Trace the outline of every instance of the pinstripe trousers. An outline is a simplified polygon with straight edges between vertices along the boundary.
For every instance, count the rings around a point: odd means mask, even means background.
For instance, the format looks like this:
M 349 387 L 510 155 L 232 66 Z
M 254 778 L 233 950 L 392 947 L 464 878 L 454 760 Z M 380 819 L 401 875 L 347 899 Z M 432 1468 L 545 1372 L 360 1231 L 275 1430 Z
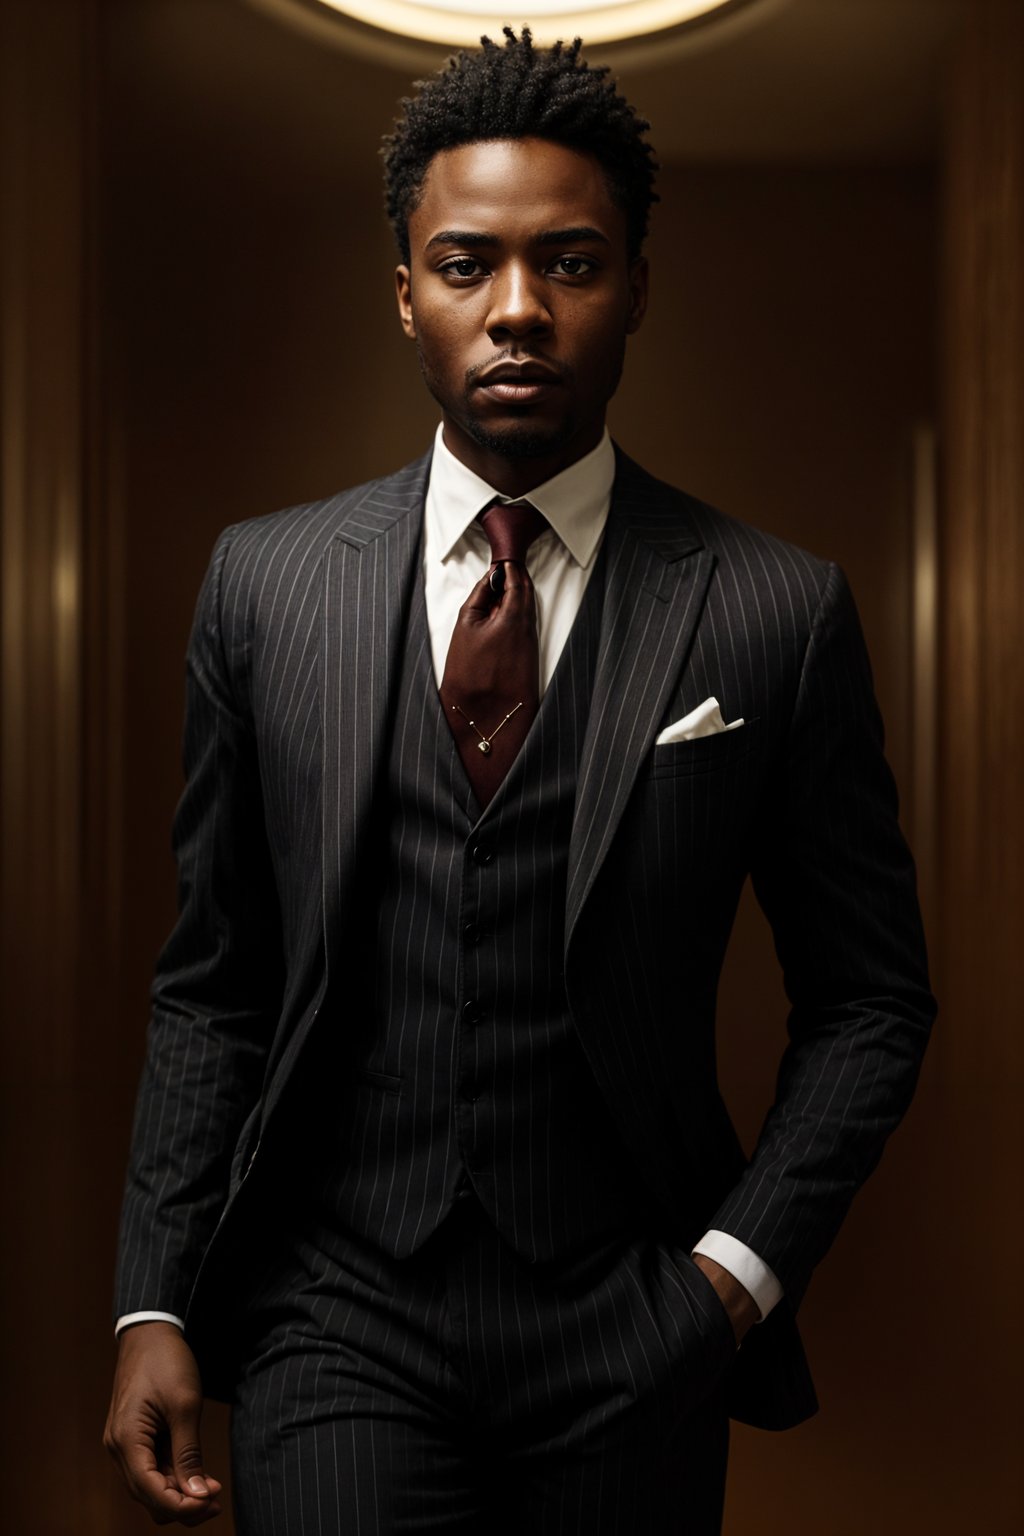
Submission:
M 713 1536 L 720 1531 L 728 1439 L 722 1380 L 734 1347 L 730 1323 L 712 1288 L 684 1250 L 646 1236 L 622 1239 L 569 1259 L 530 1264 L 509 1247 L 469 1192 L 421 1250 L 398 1261 L 339 1228 L 329 1212 L 311 1209 L 296 1218 L 247 1307 L 244 1368 L 232 1415 L 238 1536 L 388 1536 L 392 1532 L 541 1533 L 545 1536 Z

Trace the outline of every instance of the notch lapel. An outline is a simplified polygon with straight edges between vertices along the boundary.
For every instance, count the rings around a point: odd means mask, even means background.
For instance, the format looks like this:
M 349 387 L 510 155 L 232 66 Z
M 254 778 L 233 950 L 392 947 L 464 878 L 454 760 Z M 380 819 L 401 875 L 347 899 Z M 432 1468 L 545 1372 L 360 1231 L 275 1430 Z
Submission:
M 373 796 L 386 750 L 412 586 L 417 574 L 423 507 L 430 459 L 429 455 L 395 476 L 374 485 L 348 515 L 329 546 L 325 556 L 320 669 L 323 740 L 323 914 L 328 979 L 337 960 L 337 940 L 355 894 L 355 882 L 365 848 Z
M 588 722 L 583 745 L 571 843 L 566 915 L 566 952 L 584 904 L 613 839 L 641 765 L 652 744 L 690 647 L 714 564 L 714 556 L 704 548 L 688 511 L 686 496 L 651 478 L 617 449 L 618 466 L 607 532 L 607 573 L 601 637 Z

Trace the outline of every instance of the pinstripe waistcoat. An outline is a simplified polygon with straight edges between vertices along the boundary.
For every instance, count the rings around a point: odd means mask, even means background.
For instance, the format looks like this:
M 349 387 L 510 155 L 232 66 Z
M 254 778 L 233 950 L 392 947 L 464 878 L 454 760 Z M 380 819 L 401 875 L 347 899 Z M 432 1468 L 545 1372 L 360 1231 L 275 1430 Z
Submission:
M 655 480 L 620 453 L 604 550 L 605 584 L 589 708 L 579 747 L 561 936 L 564 999 L 576 1042 L 644 1197 L 677 1216 L 681 1232 L 711 1225 L 750 1245 L 780 1277 L 787 1299 L 747 1338 L 734 1370 L 732 1411 L 749 1421 L 779 1428 L 812 1412 L 815 1401 L 792 1317 L 808 1279 L 909 1100 L 933 1014 L 910 858 L 900 834 L 863 641 L 846 583 L 837 568 L 726 517 Z M 117 1309 L 183 1312 L 211 1385 L 222 1381 L 232 1291 L 302 1095 L 303 1071 L 325 1039 L 361 1028 L 351 979 L 379 887 L 377 860 L 429 458 L 391 477 L 317 503 L 225 531 L 201 592 L 189 655 L 185 790 L 176 821 L 181 914 L 158 968 L 122 1226 Z M 742 884 L 748 872 L 772 927 L 792 1007 L 776 1097 L 750 1159 L 744 1156 L 715 1083 L 715 988 Z M 741 729 L 695 741 L 655 746 L 659 731 L 713 694 Z
M 314 1118 L 322 1128 L 317 1166 L 334 1165 L 323 1196 L 344 1225 L 398 1258 L 411 1253 L 435 1231 L 457 1196 L 469 1184 L 508 1243 L 528 1259 L 556 1258 L 640 1223 L 638 1180 L 582 1050 L 569 1013 L 563 970 L 563 924 L 575 787 L 599 639 L 604 564 L 599 562 L 568 641 L 523 748 L 482 817 L 445 720 L 433 674 L 422 584 L 415 583 L 397 697 L 376 854 L 379 894 L 368 902 L 359 1030 L 327 1025 L 339 1045 L 336 1070 L 315 1074 L 327 1087 Z M 348 1090 L 338 1106 L 336 1084 Z

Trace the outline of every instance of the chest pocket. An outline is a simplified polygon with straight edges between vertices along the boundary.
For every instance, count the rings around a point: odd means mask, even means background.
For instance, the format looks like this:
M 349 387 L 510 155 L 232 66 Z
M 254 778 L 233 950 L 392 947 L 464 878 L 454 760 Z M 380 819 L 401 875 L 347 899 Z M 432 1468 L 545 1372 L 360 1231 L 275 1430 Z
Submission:
M 761 744 L 761 720 L 757 716 L 732 730 L 720 732 L 691 740 L 652 747 L 646 776 L 651 779 L 672 778 L 698 774 L 712 774 L 736 764 L 757 751 Z

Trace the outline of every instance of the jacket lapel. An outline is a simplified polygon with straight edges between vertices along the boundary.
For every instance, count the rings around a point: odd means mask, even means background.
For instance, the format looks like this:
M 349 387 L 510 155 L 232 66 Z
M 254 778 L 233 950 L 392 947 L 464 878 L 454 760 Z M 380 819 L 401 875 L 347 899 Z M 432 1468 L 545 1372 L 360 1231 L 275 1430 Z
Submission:
M 325 557 L 320 669 L 323 740 L 323 912 L 328 977 L 337 953 L 336 939 L 350 905 L 370 823 L 371 804 L 386 752 L 411 590 L 415 577 L 430 454 L 397 475 L 372 486 L 347 516 L 329 546 Z
M 651 478 L 617 449 L 617 473 L 606 537 L 606 584 L 601 637 L 588 722 L 583 744 L 571 845 L 566 916 L 566 952 L 587 897 L 613 839 L 640 768 L 651 747 L 690 646 L 715 560 L 703 546 L 687 509 L 687 497 Z

